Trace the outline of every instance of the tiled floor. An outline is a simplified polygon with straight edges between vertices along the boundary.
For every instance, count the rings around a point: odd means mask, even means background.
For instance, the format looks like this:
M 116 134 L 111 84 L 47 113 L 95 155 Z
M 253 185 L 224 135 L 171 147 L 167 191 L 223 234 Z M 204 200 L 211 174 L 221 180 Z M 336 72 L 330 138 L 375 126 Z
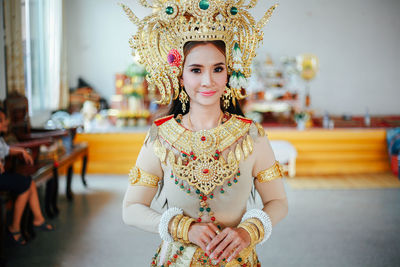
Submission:
M 286 186 L 289 200 L 289 214 L 273 231 L 271 239 L 263 246 L 258 248 L 259 257 L 263 266 L 400 266 L 400 189 L 350 190 L 296 190 Z M 158 235 L 144 232 L 123 224 L 121 217 L 121 203 L 128 178 L 121 176 L 89 175 L 88 179 L 89 189 L 84 189 L 79 179 L 74 179 L 73 186 L 75 197 L 73 203 L 67 203 L 64 194 L 60 196 L 59 205 L 61 212 L 57 219 L 51 220 L 58 228 L 53 232 L 41 232 L 25 247 L 8 247 L 9 266 L 16 267 L 91 266 L 102 267 L 149 266 L 150 261 L 160 241 Z M 65 181 L 61 180 L 60 185 L 64 185 Z

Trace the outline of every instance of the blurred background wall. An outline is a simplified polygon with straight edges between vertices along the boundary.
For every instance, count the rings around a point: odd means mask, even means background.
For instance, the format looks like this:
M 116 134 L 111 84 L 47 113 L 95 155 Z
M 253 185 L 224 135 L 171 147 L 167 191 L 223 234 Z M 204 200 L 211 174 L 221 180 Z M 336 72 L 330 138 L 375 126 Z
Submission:
M 364 114 L 368 107 L 370 114 L 392 114 L 400 112 L 400 29 L 400 0 L 340 0 L 336 1 L 320 0 L 283 0 L 265 30 L 264 41 L 258 51 L 260 57 L 270 54 L 275 63 L 283 56 L 295 56 L 305 52 L 317 54 L 320 61 L 320 70 L 315 80 L 311 84 L 312 108 L 322 114 L 325 110 L 332 114 Z M 135 34 L 135 28 L 125 15 L 118 4 L 119 0 L 67 0 L 66 5 L 68 48 L 68 63 L 69 83 L 71 87 L 76 86 L 79 75 L 92 85 L 103 97 L 108 98 L 114 93 L 114 73 L 125 71 L 132 59 L 128 42 L 130 35 Z M 143 17 L 151 12 L 133 0 L 124 0 L 139 17 Z M 258 20 L 274 1 L 260 1 L 252 12 Z

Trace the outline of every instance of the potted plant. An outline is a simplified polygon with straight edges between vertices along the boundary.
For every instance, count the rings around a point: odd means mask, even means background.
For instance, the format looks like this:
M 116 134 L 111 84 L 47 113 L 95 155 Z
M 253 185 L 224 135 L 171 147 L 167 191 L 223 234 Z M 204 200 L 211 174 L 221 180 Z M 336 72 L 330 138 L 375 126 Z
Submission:
M 306 125 L 306 123 L 309 119 L 310 118 L 309 114 L 305 111 L 298 111 L 300 112 L 295 112 L 294 117 L 294 119 L 297 125 L 297 129 L 300 130 L 304 130 Z

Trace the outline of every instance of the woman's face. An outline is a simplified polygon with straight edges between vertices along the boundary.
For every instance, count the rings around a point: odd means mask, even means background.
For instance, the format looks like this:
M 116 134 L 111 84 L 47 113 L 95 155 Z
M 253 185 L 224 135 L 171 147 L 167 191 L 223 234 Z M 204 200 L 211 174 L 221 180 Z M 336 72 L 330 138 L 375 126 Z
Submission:
M 225 55 L 212 44 L 203 44 L 192 48 L 186 57 L 183 69 L 182 80 L 183 85 L 190 99 L 190 105 L 197 104 L 207 106 L 212 105 L 216 105 L 220 103 L 220 98 L 224 92 L 227 81 L 227 73 Z
M 9 120 L 8 119 L 3 112 L 0 112 L 0 132 L 4 133 L 8 131 Z

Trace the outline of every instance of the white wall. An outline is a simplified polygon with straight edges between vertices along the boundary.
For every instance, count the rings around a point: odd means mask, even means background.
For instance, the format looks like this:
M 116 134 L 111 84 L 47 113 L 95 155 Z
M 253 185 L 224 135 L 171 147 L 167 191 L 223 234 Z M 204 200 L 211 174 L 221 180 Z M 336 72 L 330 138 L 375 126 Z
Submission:
M 115 93 L 114 81 L 115 73 L 120 72 L 124 72 L 130 63 L 132 62 L 131 51 L 128 43 L 130 36 L 134 31 L 132 24 L 123 12 L 122 8 L 117 4 L 122 1 L 112 0 L 69 0 L 65 2 L 65 12 L 67 24 L 67 48 L 69 84 L 70 87 L 77 87 L 78 77 L 82 77 L 100 93 L 104 97 L 108 98 Z M 122 2 L 135 2 L 126 0 Z
M 339 0 L 335 1 L 321 0 L 282 0 L 269 24 L 265 29 L 264 43 L 259 49 L 260 54 L 269 52 L 275 61 L 285 55 L 296 55 L 306 52 L 315 53 L 320 58 L 320 72 L 311 85 L 312 106 L 319 114 L 325 110 L 333 114 L 363 114 L 368 106 L 370 114 L 400 114 L 400 15 L 400 0 Z M 130 50 L 128 42 L 130 35 L 135 33 L 135 29 L 117 4 L 121 0 L 68 0 L 66 4 L 68 24 L 68 60 L 70 86 L 76 86 L 78 76 L 81 76 L 96 88 L 101 95 L 108 98 L 114 93 L 114 73 L 123 71 L 131 61 Z M 150 11 L 141 7 L 135 0 L 124 0 L 139 17 L 147 15 Z M 254 15 L 258 20 L 267 8 L 275 2 L 260 0 L 254 11 Z
M 6 86 L 5 65 L 5 52 L 4 48 L 5 44 L 4 35 L 4 26 L 3 22 L 4 18 L 3 13 L 3 0 L 0 0 L 0 100 L 4 100 L 6 96 Z

